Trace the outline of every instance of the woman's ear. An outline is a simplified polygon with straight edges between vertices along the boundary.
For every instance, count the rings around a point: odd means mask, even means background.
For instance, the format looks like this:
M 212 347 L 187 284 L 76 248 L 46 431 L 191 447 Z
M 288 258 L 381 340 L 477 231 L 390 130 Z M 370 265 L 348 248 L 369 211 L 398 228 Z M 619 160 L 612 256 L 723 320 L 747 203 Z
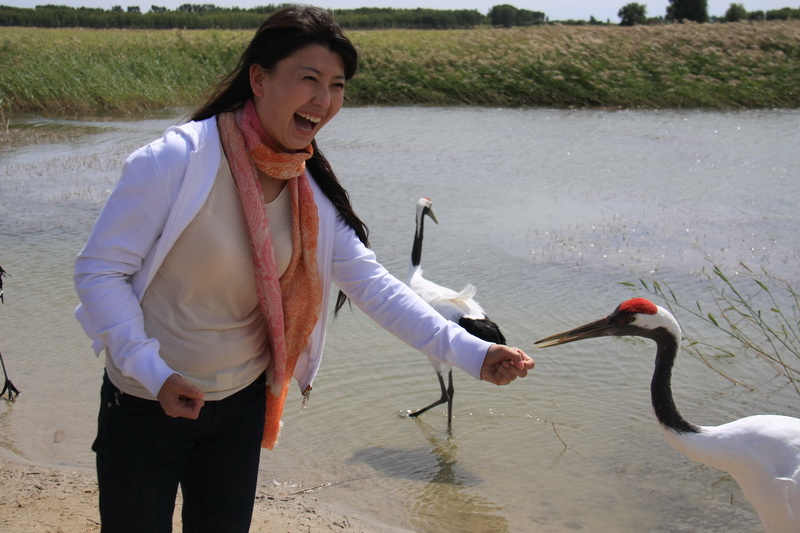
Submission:
M 254 63 L 250 68 L 249 74 L 251 89 L 254 95 L 258 97 L 264 96 L 263 82 L 268 73 L 259 65 Z

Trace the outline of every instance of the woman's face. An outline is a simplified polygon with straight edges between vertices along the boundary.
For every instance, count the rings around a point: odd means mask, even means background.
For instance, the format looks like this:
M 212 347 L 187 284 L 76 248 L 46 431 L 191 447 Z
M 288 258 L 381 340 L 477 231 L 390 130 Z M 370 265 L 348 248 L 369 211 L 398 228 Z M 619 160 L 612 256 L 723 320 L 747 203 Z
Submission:
M 263 126 L 271 141 L 275 144 L 274 148 L 280 151 L 294 151 L 304 149 L 327 122 L 335 116 L 343 105 L 345 78 L 343 62 L 340 56 L 323 45 L 311 44 L 297 50 L 293 54 L 278 62 L 270 71 L 255 64 L 250 67 L 250 80 L 257 112 Z

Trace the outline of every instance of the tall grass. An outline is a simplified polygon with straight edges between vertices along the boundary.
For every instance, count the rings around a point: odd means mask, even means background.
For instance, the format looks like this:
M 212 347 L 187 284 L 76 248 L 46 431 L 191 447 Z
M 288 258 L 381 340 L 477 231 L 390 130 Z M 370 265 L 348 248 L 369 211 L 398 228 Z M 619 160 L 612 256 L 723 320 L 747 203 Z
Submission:
M 505 30 L 487 29 L 467 31 L 391 31 L 357 34 L 357 43 L 364 53 L 362 73 L 354 90 L 356 101 L 380 104 L 400 103 L 478 104 L 517 106 L 590 106 L 670 108 L 699 107 L 721 108 L 787 106 L 800 106 L 800 22 L 775 24 L 692 24 L 630 27 L 596 26 L 543 26 Z
M 681 108 L 792 107 L 800 106 L 800 21 L 723 24 L 689 24 L 627 27 L 605 26 L 539 26 L 526 28 L 437 31 L 422 30 L 353 31 L 348 33 L 361 53 L 360 71 L 347 90 L 347 104 L 401 104 Z M 196 106 L 214 83 L 234 66 L 243 47 L 252 36 L 252 31 L 198 30 L 163 30 L 159 31 L 3 28 L 0 32 L 0 104 L 6 111 L 66 114 L 123 113 L 165 107 Z
M 0 32 L 0 97 L 7 108 L 15 112 L 38 112 L 48 114 L 125 114 L 147 109 L 182 106 L 194 106 L 203 93 L 222 75 L 236 63 L 246 38 L 243 32 L 207 30 L 203 31 L 155 31 L 3 28 Z

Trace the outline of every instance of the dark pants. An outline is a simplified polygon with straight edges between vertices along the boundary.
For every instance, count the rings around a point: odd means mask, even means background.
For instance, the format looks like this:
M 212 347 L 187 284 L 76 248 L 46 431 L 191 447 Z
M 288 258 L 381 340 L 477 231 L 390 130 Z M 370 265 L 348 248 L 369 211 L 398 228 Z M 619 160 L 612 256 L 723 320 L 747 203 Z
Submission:
M 102 532 L 107 533 L 153 533 L 170 532 L 177 490 L 180 484 L 183 497 L 183 532 L 248 532 L 251 521 L 256 489 L 265 411 L 265 379 L 263 375 L 248 387 L 221 401 L 206 401 L 197 420 L 168 417 L 158 403 L 123 394 L 104 376 L 98 422 L 98 435 L 92 447 L 96 454 Z

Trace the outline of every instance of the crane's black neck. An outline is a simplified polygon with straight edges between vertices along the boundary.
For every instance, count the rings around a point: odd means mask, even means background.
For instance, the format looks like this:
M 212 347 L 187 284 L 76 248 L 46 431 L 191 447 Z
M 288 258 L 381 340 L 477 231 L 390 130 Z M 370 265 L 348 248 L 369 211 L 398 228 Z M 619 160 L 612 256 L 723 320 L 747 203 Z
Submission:
M 421 262 L 422 242 L 423 238 L 424 222 L 424 213 L 417 217 L 416 230 L 413 243 L 411 258 L 411 262 L 414 267 L 419 266 Z
M 658 328 L 649 336 L 657 343 L 657 353 L 655 363 L 655 368 L 651 383 L 651 400 L 655 414 L 660 423 L 668 428 L 680 433 L 700 433 L 700 428 L 684 419 L 674 403 L 671 386 L 671 378 L 673 365 L 677 354 L 679 341 L 674 335 L 664 328 Z

